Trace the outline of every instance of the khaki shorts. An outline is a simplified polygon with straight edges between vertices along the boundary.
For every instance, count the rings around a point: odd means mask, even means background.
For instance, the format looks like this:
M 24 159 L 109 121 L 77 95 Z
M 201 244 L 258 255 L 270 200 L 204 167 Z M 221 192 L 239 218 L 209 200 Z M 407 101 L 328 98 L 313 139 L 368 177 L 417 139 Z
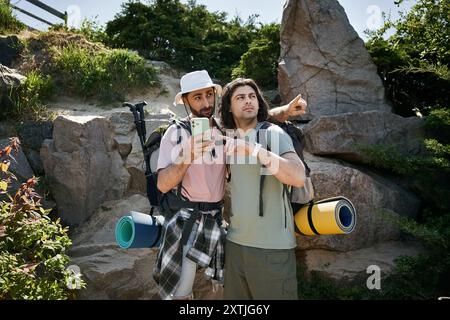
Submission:
M 224 297 L 227 300 L 298 300 L 296 269 L 295 249 L 265 249 L 243 246 L 227 240 L 225 251 Z

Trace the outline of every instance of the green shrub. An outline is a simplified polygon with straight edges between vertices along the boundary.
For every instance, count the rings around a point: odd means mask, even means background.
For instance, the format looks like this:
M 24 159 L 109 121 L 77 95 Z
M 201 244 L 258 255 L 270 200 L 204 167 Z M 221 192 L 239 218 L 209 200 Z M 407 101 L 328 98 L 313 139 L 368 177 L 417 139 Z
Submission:
M 379 298 L 379 294 L 378 290 L 368 290 L 366 283 L 368 275 L 364 272 L 355 276 L 350 282 L 348 279 L 342 279 L 338 280 L 330 278 L 321 272 L 317 271 L 306 272 L 306 268 L 300 265 L 297 269 L 298 287 L 298 297 L 302 300 L 350 300 L 373 299 Z
M 238 65 L 242 55 L 249 49 L 249 44 L 254 40 L 258 33 L 255 23 L 256 15 L 251 16 L 245 21 L 238 17 L 227 19 L 227 13 L 221 12 L 209 12 L 205 5 L 197 4 L 195 0 L 184 3 L 178 0 L 157 0 L 146 3 L 132 1 L 123 3 L 121 10 L 114 19 L 108 22 L 105 31 L 108 35 L 111 45 L 118 48 L 127 48 L 138 50 L 140 54 L 150 59 L 164 61 L 183 70 L 188 71 L 206 69 L 212 77 L 227 82 L 231 76 L 232 69 Z
M 37 120 L 50 117 L 50 113 L 44 103 L 52 97 L 54 88 L 52 77 L 49 75 L 43 75 L 37 71 L 31 71 L 27 76 L 26 80 L 18 87 L 10 92 L 10 99 L 12 102 L 12 108 L 9 112 L 12 117 L 23 119 L 27 118 Z
M 413 110 L 418 109 L 425 115 L 435 108 L 450 105 L 450 44 L 450 0 L 418 0 L 408 13 L 403 13 L 398 21 L 387 20 L 382 28 L 375 32 L 368 32 L 369 38 L 366 44 L 368 50 L 377 66 L 379 74 L 383 81 L 387 95 L 393 105 L 395 112 L 404 116 L 414 116 Z M 395 30 L 394 34 L 386 39 L 384 34 L 392 28 Z M 401 4 L 402 0 L 396 1 Z
M 0 0 L 0 34 L 15 33 L 25 28 L 25 25 L 18 20 L 17 19 L 13 14 L 11 8 L 6 2 L 5 0 Z
M 18 141 L 12 138 L 10 146 L 0 150 L 0 173 L 1 177 L 0 184 L 0 195 L 7 196 L 7 200 L 0 201 L 0 300 L 5 299 L 66 299 L 72 297 L 76 291 L 74 289 L 84 288 L 85 284 L 81 277 L 66 268 L 70 258 L 65 253 L 71 242 L 67 234 L 69 228 L 63 228 L 58 220 L 53 222 L 48 216 L 49 210 L 42 209 L 40 196 L 33 190 L 37 182 L 35 178 L 30 179 L 20 187 L 14 196 L 9 196 L 7 192 L 9 183 L 13 180 L 13 175 L 8 171 L 9 163 L 8 157 L 13 150 L 18 151 Z
M 105 31 L 105 27 L 100 24 L 97 19 L 87 19 L 85 18 L 82 22 L 80 28 L 75 30 L 70 30 L 72 31 L 83 35 L 90 41 L 95 42 L 99 42 L 108 45 L 110 41 L 108 36 Z
M 101 101 L 108 102 L 115 100 L 122 100 L 125 94 L 131 91 L 147 86 L 154 86 L 158 84 L 156 74 L 156 70 L 152 67 L 146 65 L 145 60 L 136 54 L 122 49 L 105 50 L 97 52 L 74 45 L 70 45 L 62 49 L 61 53 L 55 55 L 54 62 L 54 69 L 53 73 L 59 78 L 60 85 L 68 89 L 74 93 L 87 98 L 92 97 L 99 97 Z
M 239 66 L 233 69 L 232 74 L 233 78 L 241 77 L 252 78 L 262 87 L 266 89 L 275 89 L 278 85 L 277 79 L 278 69 L 278 61 L 280 53 L 280 35 L 280 24 L 269 24 L 261 27 L 258 32 L 257 38 L 250 44 L 248 51 L 243 54 L 240 60 Z
M 421 224 L 409 218 L 399 216 L 390 211 L 384 209 L 380 211 L 385 218 L 392 221 L 403 231 L 411 235 L 420 240 L 424 245 L 426 252 L 414 257 L 410 257 L 402 256 L 395 260 L 395 265 L 391 273 L 383 282 L 383 288 L 378 294 L 380 298 L 387 299 L 436 299 L 441 296 L 447 296 L 450 291 L 450 257 L 448 254 L 450 247 L 450 212 L 446 211 L 438 213 L 432 211 L 428 209 L 424 210 Z
M 426 118 L 425 123 L 426 128 L 430 135 L 436 137 L 441 141 L 445 143 L 450 143 L 450 109 L 446 108 L 438 108 L 431 111 L 428 117 Z

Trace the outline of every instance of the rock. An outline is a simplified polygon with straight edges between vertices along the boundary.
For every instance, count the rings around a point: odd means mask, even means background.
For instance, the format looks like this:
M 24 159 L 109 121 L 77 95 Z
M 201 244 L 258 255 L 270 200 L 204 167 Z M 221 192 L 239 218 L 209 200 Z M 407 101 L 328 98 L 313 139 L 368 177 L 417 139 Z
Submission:
M 135 130 L 135 126 L 133 114 L 129 111 L 123 111 L 119 112 L 115 112 L 108 117 L 113 127 L 114 133 L 118 135 L 126 136 L 130 134 Z
M 395 263 L 395 259 L 401 256 L 415 256 L 423 252 L 424 248 L 418 242 L 387 241 L 375 245 L 369 248 L 365 248 L 344 253 L 318 249 L 304 251 L 304 259 L 301 261 L 305 263 L 307 272 L 315 271 L 319 272 L 329 278 L 336 280 L 344 280 L 351 281 L 363 273 L 367 275 L 367 268 L 372 265 L 379 266 L 382 278 L 390 273 Z
M 89 218 L 99 205 L 107 200 L 120 199 L 125 193 L 128 188 L 130 176 L 124 167 L 124 163 L 114 143 L 114 133 L 110 123 L 105 117 L 91 116 L 59 116 L 54 122 L 53 139 L 44 141 L 41 150 L 41 158 L 43 162 L 45 172 L 49 180 L 51 190 L 58 207 L 63 222 L 72 225 L 80 224 Z
M 269 103 L 270 105 L 277 106 L 281 103 L 281 98 L 279 93 L 278 90 L 266 90 L 262 92 L 264 97 Z
M 0 64 L 5 65 L 3 66 L 11 67 L 14 60 L 18 58 L 24 47 L 22 43 L 16 35 L 12 35 L 10 36 L 0 36 Z
M 425 150 L 423 146 L 424 132 L 424 119 L 415 117 L 405 118 L 388 112 L 372 111 L 357 113 L 349 113 L 330 116 L 322 116 L 315 119 L 309 123 L 304 128 L 306 140 L 306 148 L 311 154 L 336 157 L 354 162 L 361 162 L 363 155 L 356 147 L 359 145 L 371 146 L 380 144 L 392 146 L 401 153 L 409 155 L 423 154 Z
M 288 0 L 284 7 L 281 28 L 281 49 L 278 78 L 280 93 L 284 104 L 292 100 L 297 94 L 302 93 L 309 104 L 309 113 L 303 117 L 310 118 L 320 115 L 330 115 L 349 112 L 359 112 L 371 110 L 390 111 L 391 107 L 386 104 L 384 89 L 375 66 L 361 39 L 350 24 L 344 10 L 337 0 L 325 0 L 321 1 L 305 0 Z
M 155 254 L 150 254 L 148 249 L 134 249 L 133 252 L 129 252 L 111 247 L 110 249 L 105 248 L 98 252 L 88 256 L 72 258 L 71 264 L 79 266 L 81 271 L 83 280 L 87 283 L 87 287 L 78 293 L 77 298 L 85 300 L 89 299 L 92 300 L 107 299 L 118 300 L 155 299 L 156 291 L 156 284 L 152 279 L 151 274 L 155 259 Z
M 16 136 L 18 135 L 14 124 L 10 122 L 6 121 L 1 121 L 0 124 L 0 139 L 9 137 Z
M 120 249 L 116 243 L 114 233 L 116 222 L 130 211 L 148 213 L 150 208 L 148 200 L 143 196 L 137 194 L 121 200 L 109 201 L 102 204 L 85 224 L 81 227 L 76 228 L 71 237 L 73 244 L 68 253 L 71 258 L 71 265 L 78 265 L 87 285 L 86 289 L 80 291 L 78 298 L 83 299 L 151 299 L 156 293 L 156 284 L 151 276 L 157 253 L 150 249 Z
M 390 220 L 380 213 L 380 209 L 386 209 L 392 211 L 401 216 L 415 218 L 419 209 L 420 201 L 417 196 L 399 186 L 392 181 L 370 172 L 365 172 L 340 161 L 316 157 L 305 152 L 305 160 L 311 170 L 311 175 L 315 190 L 315 200 L 319 200 L 339 196 L 343 196 L 349 199 L 355 207 L 357 215 L 357 221 L 356 226 L 352 233 L 345 235 L 298 236 L 297 238 L 298 247 L 303 250 L 310 249 L 321 249 L 337 251 L 349 251 L 372 246 L 380 242 L 399 239 L 401 235 L 399 228 Z
M 145 213 L 149 213 L 150 207 L 148 200 L 145 196 L 138 194 L 132 194 L 134 195 L 118 200 L 113 200 L 102 203 L 95 212 L 85 224 L 75 228 L 71 238 L 73 242 L 73 248 L 72 252 L 77 252 L 77 256 L 81 254 L 86 256 L 86 253 L 82 253 L 78 250 L 83 250 L 85 245 L 92 245 L 96 246 L 111 245 L 117 246 L 115 240 L 114 231 L 117 220 L 131 211 L 136 211 Z
M 33 171 L 37 176 L 41 176 L 45 174 L 43 165 L 39 151 L 36 151 L 32 149 L 28 149 L 24 148 L 24 152 L 26 156 Z
M 21 75 L 14 70 L 4 66 L 4 65 L 0 64 L 0 106 L 2 106 L 0 114 L 4 112 L 9 110 L 12 106 L 12 102 L 10 96 L 11 92 L 13 92 L 26 78 L 25 76 Z
M 146 184 L 145 173 L 144 158 L 140 141 L 137 133 L 135 130 L 134 135 L 132 142 L 132 147 L 131 151 L 127 157 L 125 165 L 128 171 L 131 176 L 130 186 L 130 190 L 134 192 L 138 192 L 146 194 Z M 169 124 L 169 121 L 166 119 L 150 119 L 146 121 L 147 139 L 152 132 L 160 126 L 165 124 Z M 154 170 L 156 170 L 157 155 L 155 152 L 155 166 Z
M 51 139 L 53 132 L 53 123 L 50 121 L 33 122 L 29 121 L 31 122 L 26 122 L 20 125 L 18 129 L 18 133 L 22 143 L 25 148 L 29 148 L 38 151 L 40 150 L 42 143 L 45 139 Z
M 8 191 L 13 194 L 16 192 L 21 183 L 26 182 L 30 178 L 34 176 L 34 173 L 28 162 L 28 161 L 21 147 L 19 147 L 18 152 L 12 151 L 10 155 L 10 162 L 9 171 L 16 176 L 17 180 L 13 180 L 11 184 L 8 187 Z M 8 145 L 9 145 L 9 138 L 0 140 L 0 149 L 2 149 Z
M 127 157 L 131 151 L 132 145 L 132 140 L 136 131 L 134 121 L 133 114 L 130 112 L 117 112 L 112 114 L 109 118 L 113 127 L 114 133 L 115 133 L 114 140 L 117 145 L 118 150 L 123 160 Z
M 44 170 L 41 158 L 40 157 L 40 151 L 42 144 L 45 139 L 51 139 L 53 131 L 53 123 L 50 121 L 43 121 L 41 122 L 26 122 L 20 125 L 18 132 L 19 136 L 21 140 L 24 152 L 34 172 L 38 175 L 44 175 Z

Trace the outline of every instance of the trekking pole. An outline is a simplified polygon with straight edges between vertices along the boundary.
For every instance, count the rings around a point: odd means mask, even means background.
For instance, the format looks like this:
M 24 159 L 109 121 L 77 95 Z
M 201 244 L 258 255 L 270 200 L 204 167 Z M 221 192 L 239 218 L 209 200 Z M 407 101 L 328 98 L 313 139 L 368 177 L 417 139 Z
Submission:
M 133 114 L 134 117 L 134 121 L 141 145 L 143 152 L 145 149 L 145 138 L 146 134 L 145 123 L 144 115 L 143 106 L 147 105 L 147 102 L 143 101 L 135 105 L 127 102 L 123 103 L 123 107 L 128 107 Z
M 145 142 L 146 138 L 146 133 L 145 118 L 144 111 L 143 107 L 147 105 L 147 103 L 146 101 L 142 101 L 142 102 L 136 104 L 136 109 L 139 113 L 140 117 L 140 121 L 141 131 Z
M 127 102 L 123 103 L 123 107 L 128 107 L 133 114 L 134 118 L 134 121 L 136 128 L 140 141 L 143 153 L 145 166 L 145 173 L 147 185 L 147 196 L 150 203 L 151 207 L 150 215 L 153 215 L 153 210 L 154 208 L 151 202 L 150 192 L 151 174 L 150 160 L 147 154 L 147 149 L 145 145 L 146 136 L 145 117 L 143 107 L 148 104 L 145 100 L 136 104 L 132 104 Z

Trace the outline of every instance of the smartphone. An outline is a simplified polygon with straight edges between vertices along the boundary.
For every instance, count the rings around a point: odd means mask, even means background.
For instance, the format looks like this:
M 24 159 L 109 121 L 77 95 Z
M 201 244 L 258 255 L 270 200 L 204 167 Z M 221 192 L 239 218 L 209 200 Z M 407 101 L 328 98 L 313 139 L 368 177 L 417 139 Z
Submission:
M 212 133 L 211 132 L 210 128 L 209 119 L 207 118 L 192 118 L 191 120 L 191 124 L 192 136 L 200 135 L 205 133 L 206 132 Z M 208 135 L 207 133 L 206 138 L 204 134 L 203 139 L 204 141 L 211 140 L 210 134 Z

